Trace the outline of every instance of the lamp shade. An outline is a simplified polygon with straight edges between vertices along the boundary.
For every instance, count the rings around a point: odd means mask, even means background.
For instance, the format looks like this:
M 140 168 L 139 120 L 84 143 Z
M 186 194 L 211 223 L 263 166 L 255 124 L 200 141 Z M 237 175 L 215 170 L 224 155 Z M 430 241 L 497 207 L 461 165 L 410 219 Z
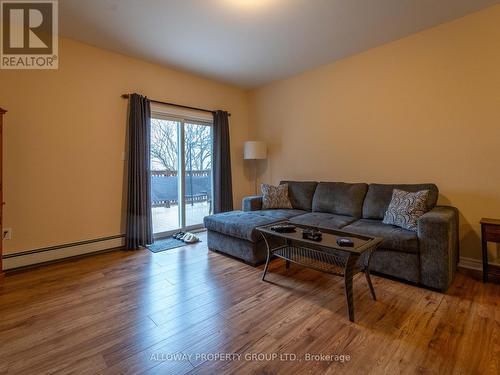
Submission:
M 267 157 L 267 147 L 265 142 L 257 141 L 248 141 L 244 143 L 244 160 L 266 159 Z

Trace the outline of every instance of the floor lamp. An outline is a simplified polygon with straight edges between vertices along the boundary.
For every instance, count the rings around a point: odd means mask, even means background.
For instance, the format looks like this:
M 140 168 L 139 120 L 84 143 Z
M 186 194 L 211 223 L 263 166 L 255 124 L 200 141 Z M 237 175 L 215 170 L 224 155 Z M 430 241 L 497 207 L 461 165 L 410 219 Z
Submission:
M 253 160 L 254 174 L 255 194 L 257 194 L 257 160 L 262 160 L 267 158 L 267 147 L 265 142 L 259 141 L 248 141 L 244 143 L 244 160 Z

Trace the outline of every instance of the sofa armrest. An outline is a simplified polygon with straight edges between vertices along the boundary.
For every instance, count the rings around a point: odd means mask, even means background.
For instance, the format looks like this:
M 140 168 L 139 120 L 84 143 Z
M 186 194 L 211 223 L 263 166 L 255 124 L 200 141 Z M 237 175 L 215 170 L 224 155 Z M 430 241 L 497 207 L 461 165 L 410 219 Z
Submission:
M 420 253 L 420 278 L 423 285 L 445 292 L 453 280 L 455 273 L 458 260 L 459 237 L 458 232 L 458 211 L 456 208 L 447 206 L 439 206 L 424 214 L 418 221 L 418 234 Z
M 242 210 L 245 211 L 252 211 L 261 210 L 262 208 L 262 196 L 248 196 L 243 198 L 242 203 Z

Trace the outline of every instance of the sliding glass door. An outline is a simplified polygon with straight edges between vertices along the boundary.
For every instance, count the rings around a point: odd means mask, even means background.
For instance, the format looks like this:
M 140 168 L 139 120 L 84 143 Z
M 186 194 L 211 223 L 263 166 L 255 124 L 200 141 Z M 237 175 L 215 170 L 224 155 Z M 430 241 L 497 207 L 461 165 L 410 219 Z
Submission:
M 212 213 L 212 127 L 210 123 L 199 122 L 186 119 L 174 118 L 159 114 L 153 114 L 151 125 L 151 178 L 153 230 L 157 237 L 166 236 L 178 230 L 191 230 L 202 227 L 204 217 Z

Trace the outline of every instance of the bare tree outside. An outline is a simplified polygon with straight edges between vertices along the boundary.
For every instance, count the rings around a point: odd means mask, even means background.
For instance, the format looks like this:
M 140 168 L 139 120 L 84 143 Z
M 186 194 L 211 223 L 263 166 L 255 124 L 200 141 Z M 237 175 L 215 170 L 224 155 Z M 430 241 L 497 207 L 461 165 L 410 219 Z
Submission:
M 152 170 L 160 170 L 173 172 L 178 170 L 178 143 L 177 122 L 173 121 L 158 119 L 151 119 L 151 144 L 152 166 Z M 212 148 L 211 141 L 211 130 L 210 126 L 186 123 L 185 126 L 185 153 L 186 171 L 203 171 L 211 169 Z
M 152 170 L 177 171 L 178 167 L 178 162 L 177 153 L 178 147 L 177 126 L 177 122 L 157 119 L 152 118 L 151 121 L 151 148 Z
M 194 124 L 186 124 L 185 131 L 185 142 L 186 170 L 191 171 L 203 171 L 211 169 L 212 148 L 211 135 L 211 129 L 209 126 Z

